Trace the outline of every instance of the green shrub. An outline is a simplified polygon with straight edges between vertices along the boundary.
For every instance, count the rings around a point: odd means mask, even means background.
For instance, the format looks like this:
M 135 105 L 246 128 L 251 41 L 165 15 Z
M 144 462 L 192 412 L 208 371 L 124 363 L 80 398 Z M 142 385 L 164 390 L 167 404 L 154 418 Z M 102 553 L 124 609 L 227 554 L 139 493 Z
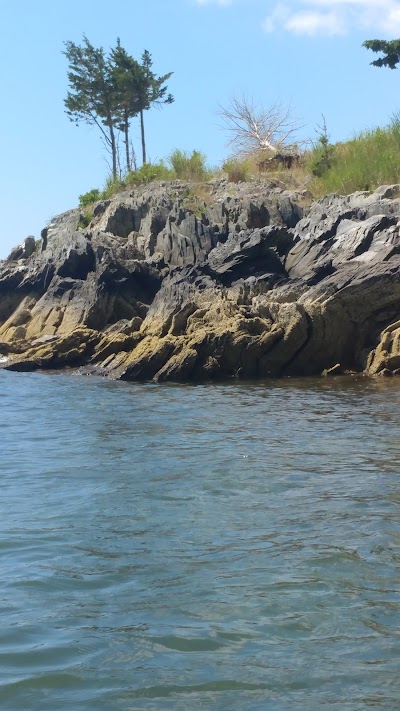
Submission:
M 178 179 L 199 181 L 204 179 L 207 177 L 206 156 L 199 151 L 194 150 L 190 156 L 187 152 L 177 149 L 169 156 L 168 161 Z
M 175 175 L 162 161 L 156 164 L 151 164 L 147 163 L 142 165 L 141 168 L 136 171 L 129 173 L 126 178 L 126 182 L 128 185 L 135 184 L 143 184 L 158 180 L 171 180 L 175 178 Z
M 79 196 L 79 205 L 81 208 L 85 208 L 100 199 L 100 191 L 96 188 L 94 188 L 86 193 Z

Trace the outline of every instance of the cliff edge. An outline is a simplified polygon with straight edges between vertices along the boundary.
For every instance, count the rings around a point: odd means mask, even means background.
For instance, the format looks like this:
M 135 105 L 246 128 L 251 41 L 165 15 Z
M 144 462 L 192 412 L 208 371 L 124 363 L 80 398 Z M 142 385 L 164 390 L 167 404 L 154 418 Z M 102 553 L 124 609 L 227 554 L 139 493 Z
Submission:
M 288 191 L 278 183 L 244 183 L 236 185 L 219 180 L 198 187 L 176 182 L 156 183 L 120 193 L 111 199 L 94 205 L 92 220 L 86 227 L 79 208 L 54 218 L 37 243 L 31 237 L 0 264 L 0 350 L 3 369 L 27 371 L 41 368 L 82 367 L 120 379 L 188 381 L 198 379 L 241 377 L 246 378 L 320 374 L 324 371 L 362 371 L 368 374 L 400 374 L 400 186 L 384 186 L 373 192 L 361 192 L 348 196 L 330 195 L 310 205 L 307 191 Z

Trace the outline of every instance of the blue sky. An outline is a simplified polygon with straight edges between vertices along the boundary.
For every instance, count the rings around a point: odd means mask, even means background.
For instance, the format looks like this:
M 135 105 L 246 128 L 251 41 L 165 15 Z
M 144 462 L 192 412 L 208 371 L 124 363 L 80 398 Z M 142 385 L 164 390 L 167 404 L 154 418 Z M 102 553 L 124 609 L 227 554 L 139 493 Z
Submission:
M 360 46 L 365 39 L 400 37 L 400 0 L 174 0 L 32 0 L 0 0 L 0 84 L 2 92 L 0 193 L 2 202 L 0 233 L 0 258 L 29 234 L 39 237 L 41 229 L 52 216 L 77 205 L 79 194 L 103 185 L 108 168 L 96 128 L 71 124 L 65 114 L 63 102 L 67 92 L 67 62 L 62 53 L 65 40 L 80 42 L 84 32 L 95 46 L 113 47 L 118 36 L 126 50 L 139 58 L 144 48 L 152 53 L 156 73 L 175 72 L 168 85 L 176 100 L 173 105 L 146 113 L 148 153 L 153 161 L 168 156 L 174 148 L 205 151 L 212 166 L 220 163 L 227 154 L 227 136 L 218 126 L 218 104 L 227 105 L 231 96 L 245 94 L 268 107 L 276 101 L 290 103 L 303 124 L 302 137 L 314 138 L 323 113 L 332 140 L 345 140 L 361 129 L 385 124 L 400 107 L 400 73 L 368 65 L 376 57 Z M 139 130 L 133 134 L 139 152 Z

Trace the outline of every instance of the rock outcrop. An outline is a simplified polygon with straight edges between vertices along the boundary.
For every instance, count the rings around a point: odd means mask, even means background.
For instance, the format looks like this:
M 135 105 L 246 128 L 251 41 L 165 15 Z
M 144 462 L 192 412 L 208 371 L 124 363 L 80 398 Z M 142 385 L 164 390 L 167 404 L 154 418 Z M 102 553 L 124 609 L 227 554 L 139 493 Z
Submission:
M 54 219 L 36 243 L 30 237 L 0 265 L 0 367 L 16 370 L 78 366 L 117 378 L 132 380 L 183 380 L 240 377 L 245 378 L 361 371 L 373 375 L 400 374 L 400 187 L 392 186 L 346 196 L 331 195 L 303 209 L 310 197 L 305 191 L 288 192 L 278 183 L 229 184 L 218 180 L 198 187 L 179 183 L 159 183 L 125 192 L 94 206 L 92 222 L 83 228 L 80 210 L 72 210 Z

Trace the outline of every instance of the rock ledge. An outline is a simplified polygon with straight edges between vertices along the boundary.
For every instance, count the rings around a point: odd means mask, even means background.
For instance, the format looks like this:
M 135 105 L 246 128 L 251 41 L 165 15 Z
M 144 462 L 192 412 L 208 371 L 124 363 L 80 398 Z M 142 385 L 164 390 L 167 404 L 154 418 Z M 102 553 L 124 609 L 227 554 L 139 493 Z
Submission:
M 30 236 L 0 264 L 0 367 L 13 370 L 83 366 L 116 379 L 185 381 L 214 378 L 258 378 L 358 371 L 371 375 L 400 375 L 400 186 L 384 186 L 372 193 L 362 192 L 347 196 L 330 195 L 304 209 L 309 197 L 305 191 L 288 192 L 279 183 L 233 185 L 219 180 L 200 186 L 191 186 L 175 181 L 123 192 L 109 200 L 95 204 L 93 221 L 82 230 L 80 210 L 72 210 L 54 219 L 42 233 L 42 240 L 36 244 Z

